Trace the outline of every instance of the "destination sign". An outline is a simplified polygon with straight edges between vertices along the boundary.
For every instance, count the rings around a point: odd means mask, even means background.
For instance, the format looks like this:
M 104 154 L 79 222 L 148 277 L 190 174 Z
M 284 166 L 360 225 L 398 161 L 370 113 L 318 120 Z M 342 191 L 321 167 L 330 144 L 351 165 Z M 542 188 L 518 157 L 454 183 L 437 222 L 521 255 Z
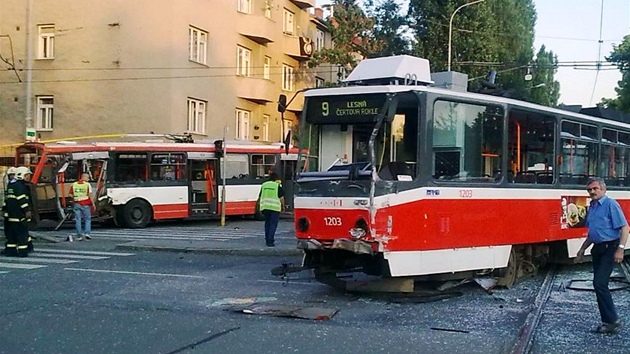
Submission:
M 308 123 L 329 124 L 344 124 L 367 123 L 375 122 L 377 116 L 381 111 L 386 100 L 386 95 L 381 94 L 375 95 L 358 95 L 309 97 L 307 105 L 307 115 L 306 119 Z

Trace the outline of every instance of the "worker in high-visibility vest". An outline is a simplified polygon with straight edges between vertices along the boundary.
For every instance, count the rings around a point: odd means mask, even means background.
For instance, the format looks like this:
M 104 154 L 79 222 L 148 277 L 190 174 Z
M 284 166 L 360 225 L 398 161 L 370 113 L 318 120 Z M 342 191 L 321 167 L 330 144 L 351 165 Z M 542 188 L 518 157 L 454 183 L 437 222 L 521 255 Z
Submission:
M 28 257 L 28 239 L 29 235 L 28 228 L 28 223 L 32 216 L 30 194 L 22 180 L 30 177 L 31 173 L 30 169 L 22 166 L 15 169 L 15 180 L 7 185 L 7 189 L 5 195 L 5 201 L 2 208 L 3 214 L 6 221 L 5 228 L 6 241 L 5 248 L 3 253 L 7 256 L 11 256 Z
M 268 247 L 275 247 L 275 234 L 278 224 L 281 211 L 284 211 L 285 205 L 284 192 L 277 174 L 273 171 L 269 176 L 269 180 L 262 184 L 259 196 L 259 208 L 265 218 L 265 240 Z
M 73 199 L 73 208 L 75 219 L 75 224 L 77 239 L 80 241 L 84 239 L 89 240 L 91 239 L 90 233 L 91 229 L 91 212 L 95 207 L 93 197 L 92 188 L 89 182 L 89 174 L 83 173 L 80 179 L 72 185 L 69 194 Z M 69 235 L 66 241 L 73 242 L 73 236 Z M 84 220 L 85 226 L 82 228 L 82 220 Z

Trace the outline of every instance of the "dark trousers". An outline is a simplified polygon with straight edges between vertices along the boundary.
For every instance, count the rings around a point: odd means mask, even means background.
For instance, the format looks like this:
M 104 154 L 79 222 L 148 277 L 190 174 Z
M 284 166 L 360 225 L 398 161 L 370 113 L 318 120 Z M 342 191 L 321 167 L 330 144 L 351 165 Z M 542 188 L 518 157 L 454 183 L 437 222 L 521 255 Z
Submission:
M 263 210 L 263 214 L 265 218 L 265 240 L 267 245 L 274 244 L 275 240 L 275 233 L 279 222 L 280 212 L 268 210 Z
M 601 319 L 603 323 L 614 323 L 618 318 L 609 288 L 609 279 L 614 266 L 614 254 L 618 247 L 619 241 L 615 241 L 605 242 L 593 245 L 591 252 L 594 275 L 593 278 L 593 284 L 597 299 L 598 306 L 600 313 Z
M 4 218 L 4 233 L 6 238 L 5 245 L 4 254 L 8 256 L 17 256 L 17 241 L 15 235 L 14 226 L 15 222 L 8 222 L 8 218 Z

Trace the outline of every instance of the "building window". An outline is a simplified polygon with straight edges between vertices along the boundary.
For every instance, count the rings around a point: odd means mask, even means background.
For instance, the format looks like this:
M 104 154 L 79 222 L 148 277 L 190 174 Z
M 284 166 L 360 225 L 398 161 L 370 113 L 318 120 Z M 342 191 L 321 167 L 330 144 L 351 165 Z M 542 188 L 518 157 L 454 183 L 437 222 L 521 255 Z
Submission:
M 243 47 L 237 46 L 237 75 L 244 76 L 250 76 L 251 56 L 251 51 Z
M 244 140 L 249 140 L 249 133 L 250 115 L 250 111 L 243 110 L 237 109 L 236 112 L 236 126 L 237 130 L 236 134 L 236 138 Z
M 324 39 L 325 41 L 325 36 L 324 32 L 318 29 L 317 31 L 316 29 L 315 47 L 315 50 L 318 51 L 324 49 L 324 43 L 325 45 Z
M 286 9 L 284 9 L 283 18 L 283 32 L 286 34 L 294 34 L 294 13 Z
M 251 0 L 237 0 L 238 6 L 237 11 L 243 13 L 251 14 Z
M 190 98 L 188 100 L 188 118 L 187 131 L 200 134 L 205 134 L 205 128 L 206 108 L 208 102 Z
M 39 33 L 38 46 L 38 59 L 54 59 L 54 36 L 55 29 L 54 25 L 39 25 L 38 28 Z
M 325 84 L 325 80 L 323 78 L 317 77 L 315 79 L 315 86 L 316 88 L 323 87 Z
M 263 116 L 262 133 L 262 137 L 264 141 L 269 141 L 269 126 L 270 116 L 266 114 L 264 115 Z
M 265 9 L 264 7 L 265 13 L 265 17 L 269 19 L 271 19 L 272 13 L 272 1 L 270 0 L 265 0 Z
M 53 130 L 53 124 L 54 100 L 53 96 L 37 96 L 37 130 Z
M 189 60 L 203 64 L 206 64 L 207 40 L 208 33 L 199 29 L 193 27 L 189 27 Z
M 289 132 L 292 131 L 293 126 L 293 122 L 290 120 L 285 119 L 284 121 L 283 119 L 283 132 L 284 136 L 282 138 L 281 136 L 281 141 L 285 141 L 284 140 Z
M 270 73 L 271 61 L 271 57 L 265 56 L 264 60 L 263 73 L 263 78 L 266 79 L 270 79 Z
M 286 91 L 292 91 L 293 89 L 293 67 L 289 66 L 290 65 L 283 64 L 282 81 L 282 89 Z

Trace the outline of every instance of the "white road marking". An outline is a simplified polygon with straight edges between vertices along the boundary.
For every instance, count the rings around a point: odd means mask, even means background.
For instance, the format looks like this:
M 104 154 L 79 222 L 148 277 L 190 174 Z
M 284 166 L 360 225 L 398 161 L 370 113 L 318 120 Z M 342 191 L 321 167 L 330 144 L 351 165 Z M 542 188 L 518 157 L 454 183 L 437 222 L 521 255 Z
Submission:
M 259 279 L 258 282 L 276 283 L 280 283 L 284 284 L 288 283 L 304 285 L 315 285 L 320 286 L 325 284 L 321 283 L 314 281 L 310 281 L 306 282 L 300 279 L 289 279 L 289 281 L 277 280 L 267 280 Z
M 93 260 L 98 260 L 107 259 L 111 257 L 97 256 L 84 255 L 72 254 L 48 254 L 44 253 L 42 254 L 38 254 L 39 257 L 60 258 L 78 259 Z
M 0 274 L 4 274 L 11 273 L 9 271 L 0 271 Z
M 46 267 L 46 265 L 27 264 L 11 263 L 0 262 L 0 268 L 22 269 L 36 269 Z
M 80 261 L 72 260 L 70 260 L 50 258 L 46 258 L 29 256 L 30 257 L 24 258 L 8 258 L 4 259 L 5 261 L 12 262 L 27 262 L 29 263 L 34 262 L 44 263 L 67 264 L 76 263 Z
M 133 275 L 140 275 L 159 276 L 170 277 L 193 278 L 202 279 L 205 277 L 199 276 L 179 274 L 159 273 L 136 272 L 128 271 L 102 270 L 97 269 L 77 268 L 64 268 L 64 270 L 89 272 L 104 273 L 124 274 Z
M 63 249 L 41 248 L 37 248 L 34 252 L 35 255 L 40 252 L 49 253 L 71 253 L 91 255 L 110 256 L 131 256 L 136 254 L 134 253 L 110 252 L 90 251 L 73 250 L 67 249 Z

